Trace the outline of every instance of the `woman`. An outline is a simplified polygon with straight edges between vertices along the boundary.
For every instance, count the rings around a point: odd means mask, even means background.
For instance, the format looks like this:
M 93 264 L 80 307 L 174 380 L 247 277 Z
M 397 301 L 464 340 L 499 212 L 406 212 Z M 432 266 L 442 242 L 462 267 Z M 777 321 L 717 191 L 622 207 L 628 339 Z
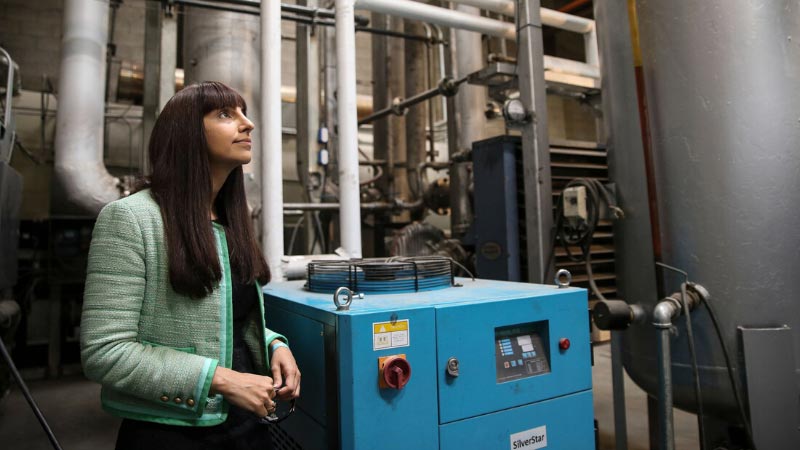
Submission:
M 86 376 L 101 383 L 103 409 L 123 418 L 117 442 L 117 449 L 270 448 L 267 427 L 258 420 L 275 412 L 277 399 L 292 400 L 300 394 L 300 374 L 285 338 L 265 327 L 261 286 L 270 280 L 270 271 L 255 239 L 245 197 L 242 166 L 250 161 L 252 123 L 246 118 L 246 104 L 240 95 L 220 82 L 205 82 L 180 90 L 165 106 L 153 128 L 148 151 L 152 168 L 150 187 L 106 206 L 97 218 L 90 250 L 81 329 L 82 360 Z

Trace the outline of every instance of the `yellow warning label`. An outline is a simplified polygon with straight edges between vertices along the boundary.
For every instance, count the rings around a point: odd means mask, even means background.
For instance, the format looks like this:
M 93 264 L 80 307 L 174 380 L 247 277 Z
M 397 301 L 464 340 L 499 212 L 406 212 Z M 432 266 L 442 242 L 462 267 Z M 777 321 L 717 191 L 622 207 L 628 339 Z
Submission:
M 410 346 L 409 319 L 392 322 L 387 322 L 373 323 L 373 349 L 378 350 L 390 348 Z
M 399 331 L 408 331 L 409 327 L 409 320 L 401 320 L 393 323 L 391 322 L 373 323 L 373 334 Z

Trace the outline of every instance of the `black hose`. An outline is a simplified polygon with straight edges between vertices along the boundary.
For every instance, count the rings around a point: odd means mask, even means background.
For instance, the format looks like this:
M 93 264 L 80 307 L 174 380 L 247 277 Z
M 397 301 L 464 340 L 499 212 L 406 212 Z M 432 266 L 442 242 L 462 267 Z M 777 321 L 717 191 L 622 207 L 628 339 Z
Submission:
M 703 404 L 697 359 L 694 341 L 690 309 L 687 303 L 687 287 L 686 283 L 681 283 L 681 302 L 686 324 L 688 345 L 692 366 L 694 385 L 697 407 L 697 415 L 700 446 L 700 450 L 705 450 L 706 442 L 705 436 L 704 419 Z
M 699 297 L 708 310 L 715 332 L 722 348 L 728 375 L 731 386 L 738 409 L 749 444 L 753 450 L 756 450 L 751 431 L 750 424 L 744 409 L 743 403 L 739 394 L 738 384 L 736 382 L 728 349 L 723 337 L 716 315 L 710 303 L 702 296 Z
M 15 380 L 22 392 L 24 396 L 44 430 L 53 448 L 57 450 L 62 450 L 55 436 L 41 411 L 36 403 L 12 360 L 2 339 L 0 337 L 0 350 L 4 359 L 8 365 Z
M 602 301 L 607 301 L 594 280 L 591 262 L 591 247 L 595 230 L 599 221 L 601 202 L 605 202 L 609 209 L 614 211 L 615 215 L 620 215 L 621 211 L 616 205 L 609 191 L 597 179 L 583 178 L 576 178 L 567 183 L 558 199 L 556 207 L 556 221 L 554 229 L 553 243 L 550 255 L 547 260 L 545 270 L 545 276 L 549 273 L 550 265 L 554 261 L 555 255 L 556 241 L 560 242 L 570 260 L 574 262 L 584 262 L 590 287 L 595 296 Z M 563 208 L 564 193 L 568 188 L 582 186 L 587 190 L 587 218 L 581 223 L 581 227 L 570 227 L 565 224 Z M 570 246 L 578 246 L 582 252 L 579 256 L 573 255 Z

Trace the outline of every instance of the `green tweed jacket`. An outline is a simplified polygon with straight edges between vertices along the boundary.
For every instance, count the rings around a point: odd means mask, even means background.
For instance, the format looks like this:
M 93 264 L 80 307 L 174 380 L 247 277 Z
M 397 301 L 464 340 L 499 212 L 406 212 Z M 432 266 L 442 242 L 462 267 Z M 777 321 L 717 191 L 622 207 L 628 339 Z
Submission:
M 172 425 L 209 426 L 220 424 L 227 419 L 228 404 L 221 395 L 208 396 L 216 366 L 232 367 L 232 293 L 231 274 L 224 228 L 216 223 L 208 222 L 213 226 L 223 277 L 216 289 L 204 299 L 192 299 L 174 292 L 169 281 L 168 260 L 160 208 L 147 189 L 109 204 L 101 212 L 95 224 L 89 255 L 81 325 L 81 354 L 86 376 L 102 384 L 101 400 L 104 409 L 117 416 Z M 276 337 L 286 342 L 286 338 L 265 328 L 262 288 L 256 283 L 261 302 L 247 322 L 245 339 L 259 373 L 269 374 L 269 345 Z

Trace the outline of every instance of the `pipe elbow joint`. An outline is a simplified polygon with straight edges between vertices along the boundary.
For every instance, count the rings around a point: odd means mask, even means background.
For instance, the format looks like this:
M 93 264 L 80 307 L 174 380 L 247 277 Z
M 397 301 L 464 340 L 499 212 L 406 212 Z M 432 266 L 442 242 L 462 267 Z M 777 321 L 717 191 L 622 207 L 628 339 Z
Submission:
M 680 310 L 678 305 L 670 299 L 664 299 L 656 305 L 653 311 L 653 325 L 657 328 L 670 328 L 672 325 L 672 319 L 677 316 Z

